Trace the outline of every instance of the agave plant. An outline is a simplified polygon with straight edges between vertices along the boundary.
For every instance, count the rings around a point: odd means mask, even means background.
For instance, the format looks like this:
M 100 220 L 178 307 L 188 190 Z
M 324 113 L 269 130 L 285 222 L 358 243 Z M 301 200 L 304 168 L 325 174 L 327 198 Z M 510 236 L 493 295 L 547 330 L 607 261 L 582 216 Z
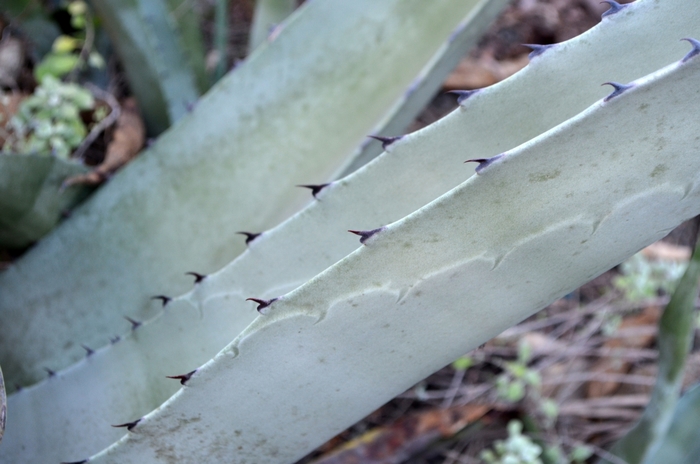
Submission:
M 387 121 L 386 108 L 408 101 L 420 86 L 413 76 L 440 50 L 440 37 L 469 36 L 468 20 L 494 13 L 496 3 L 437 2 L 309 2 L 290 18 L 275 40 L 260 47 L 248 61 L 214 88 L 149 151 L 0 278 L 0 360 L 9 383 L 33 383 L 47 366 L 51 377 L 8 397 L 8 419 L 0 462 L 166 463 L 171 462 L 291 462 L 416 382 L 661 237 L 684 220 L 700 213 L 700 145 L 694 117 L 700 101 L 700 42 L 700 12 L 692 0 L 642 0 L 625 6 L 612 2 L 600 25 L 579 37 L 553 46 L 533 48 L 530 65 L 509 79 L 489 88 L 459 93 L 460 108 L 437 123 L 410 135 L 379 136 L 385 153 L 351 175 L 331 181 L 347 164 L 360 136 Z M 312 188 L 311 204 L 287 220 L 257 236 L 301 202 L 288 193 L 295 183 Z M 133 326 L 129 333 L 94 352 L 127 311 Z M 231 245 L 233 233 L 247 229 L 248 250 L 216 272 L 243 247 Z M 183 285 L 174 276 L 192 270 L 194 290 L 172 299 Z M 147 301 L 162 290 L 163 309 L 145 323 L 155 310 Z M 77 358 L 75 346 L 84 343 L 89 357 L 58 373 Z M 397 53 L 396 36 L 415 46 Z M 346 87 L 326 81 L 353 74 Z M 304 73 L 289 70 L 289 55 Z M 385 79 L 399 83 L 387 90 Z M 689 41 L 690 53 L 677 39 Z

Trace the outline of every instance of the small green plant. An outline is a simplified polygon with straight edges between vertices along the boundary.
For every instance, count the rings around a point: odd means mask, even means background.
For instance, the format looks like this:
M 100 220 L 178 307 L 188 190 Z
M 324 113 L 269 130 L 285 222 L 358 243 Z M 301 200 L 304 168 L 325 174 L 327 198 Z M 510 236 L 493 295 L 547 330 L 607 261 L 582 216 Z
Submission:
M 0 443 L 2 440 L 3 434 L 4 434 L 6 418 L 6 395 L 4 385 L 4 381 L 1 368 L 0 370 Z
M 86 59 L 88 64 L 96 68 L 103 68 L 104 60 L 98 52 L 92 49 L 94 37 L 94 29 L 90 12 L 86 3 L 81 0 L 74 0 L 67 4 L 66 10 L 70 16 L 70 22 L 75 31 L 74 35 L 60 35 L 54 40 L 51 51 L 44 56 L 34 69 L 34 73 L 36 80 L 42 83 L 47 76 L 60 78 L 72 72 L 81 66 Z
M 593 448 L 587 445 L 579 444 L 572 448 L 567 456 L 560 443 L 546 443 L 541 456 L 544 463 L 553 464 L 570 464 L 574 463 L 579 464 L 586 462 L 593 454 Z
M 87 129 L 81 117 L 81 112 L 93 109 L 95 105 L 94 98 L 88 90 L 75 84 L 63 83 L 54 77 L 47 75 L 34 94 L 22 102 L 16 115 L 12 117 L 8 123 L 9 134 L 2 151 L 8 153 L 33 154 L 49 154 L 62 159 L 68 159 L 71 153 L 87 135 Z
M 531 358 L 531 348 L 526 342 L 520 342 L 518 349 L 518 357 L 516 361 L 510 362 L 504 362 L 503 366 L 504 370 L 496 379 L 497 392 L 499 397 L 509 402 L 517 402 L 525 398 L 528 387 L 538 391 L 541 383 L 541 376 L 535 371 L 528 368 L 528 363 Z
M 529 464 L 552 463 L 560 464 L 583 463 L 593 455 L 593 449 L 589 446 L 580 444 L 572 447 L 567 456 L 560 443 L 536 443 L 527 435 L 522 435 L 523 425 L 519 420 L 511 420 L 507 425 L 508 435 L 507 440 L 496 440 L 493 451 L 489 449 L 482 451 L 480 458 L 488 464 Z
M 465 355 L 455 360 L 452 364 L 453 369 L 460 371 L 465 371 L 471 367 L 476 363 L 473 358 Z
M 656 297 L 659 291 L 668 294 L 672 293 L 678 281 L 687 267 L 687 263 L 663 260 L 651 260 L 638 252 L 620 266 L 623 275 L 618 277 L 614 281 L 614 285 L 624 293 L 626 299 L 630 301 L 637 301 Z
M 516 361 L 503 363 L 504 370 L 496 379 L 495 384 L 499 398 L 511 403 L 527 400 L 528 408 L 543 428 L 550 429 L 556 421 L 559 411 L 556 402 L 541 395 L 541 376 L 537 371 L 528 367 L 532 357 L 531 346 L 523 340 L 518 345 L 518 356 Z
M 579 463 L 583 463 L 593 455 L 593 448 L 589 446 L 583 445 L 577 445 L 570 451 L 569 458 L 570 462 Z
M 528 436 L 522 434 L 523 424 L 519 421 L 513 420 L 508 423 L 508 440 L 499 440 L 494 443 L 494 450 L 484 450 L 481 454 L 481 459 L 489 464 L 542 464 L 540 457 L 543 451 L 541 447 L 533 442 Z
M 622 314 L 610 314 L 604 316 L 604 320 L 601 329 L 602 334 L 607 337 L 611 337 L 616 333 L 622 322 Z

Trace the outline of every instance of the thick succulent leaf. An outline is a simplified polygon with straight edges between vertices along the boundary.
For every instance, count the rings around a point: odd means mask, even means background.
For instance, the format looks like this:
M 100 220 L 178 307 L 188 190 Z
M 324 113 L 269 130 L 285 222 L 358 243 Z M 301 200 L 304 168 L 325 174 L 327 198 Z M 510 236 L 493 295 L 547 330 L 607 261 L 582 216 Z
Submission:
M 412 384 L 669 232 L 674 226 L 700 212 L 700 141 L 695 135 L 694 115 L 700 102 L 700 58 L 672 65 L 638 82 L 619 95 L 597 103 L 580 115 L 521 146 L 480 165 L 479 174 L 423 208 L 367 238 L 362 247 L 299 288 L 271 303 L 254 323 L 214 359 L 188 377 L 185 387 L 157 410 L 140 420 L 128 436 L 89 461 L 93 463 L 214 462 L 234 458 L 240 462 L 291 462 Z
M 4 435 L 5 426 L 6 422 L 7 400 L 6 395 L 4 384 L 4 379 L 2 374 L 2 370 L 0 368 L 0 443 Z
M 279 39 L 260 49 L 247 62 L 221 81 L 187 116 L 158 140 L 152 148 L 124 169 L 56 231 L 0 276 L 0 325 L 27 328 L 4 335 L 0 341 L 0 357 L 10 382 L 24 384 L 41 378 L 44 366 L 56 370 L 82 357 L 81 343 L 97 348 L 125 327 L 122 314 L 143 320 L 158 309 L 149 297 L 155 294 L 179 295 L 191 287 L 187 271 L 210 273 L 232 260 L 245 246 L 238 230 L 260 231 L 277 224 L 309 200 L 295 184 L 327 179 L 342 169 L 344 161 L 398 97 L 477 1 L 442 0 L 428 4 L 421 1 L 349 2 L 334 0 L 309 3 L 280 34 Z M 308 47 L 309 31 L 323 47 Z
M 389 146 L 390 152 L 348 178 L 334 183 L 319 192 L 317 201 L 304 211 L 251 243 L 251 249 L 224 269 L 203 279 L 190 294 L 167 305 L 161 317 L 138 328 L 123 340 L 100 351 L 68 371 L 61 372 L 35 388 L 27 389 L 10 398 L 13 409 L 22 411 L 23 425 L 16 425 L 18 441 L 7 438 L 6 448 L 21 447 L 37 449 L 38 436 L 50 443 L 64 439 L 75 444 L 114 439 L 119 432 L 106 426 L 139 418 L 174 393 L 179 385 L 164 376 L 188 372 L 207 361 L 255 318 L 256 314 L 246 297 L 272 298 L 293 289 L 357 248 L 356 238 L 344 231 L 351 228 L 373 229 L 401 218 L 462 182 L 472 169 L 454 169 L 468 156 L 488 155 L 518 144 L 571 116 L 571 109 L 552 104 L 549 112 L 539 118 L 540 124 L 519 128 L 519 121 L 528 116 L 529 108 L 553 92 L 579 95 L 574 107 L 596 99 L 607 67 L 612 75 L 643 72 L 648 66 L 665 63 L 682 55 L 683 45 L 674 41 L 644 41 L 645 59 L 630 59 L 626 39 L 643 41 L 648 34 L 641 34 L 650 24 L 675 26 L 687 36 L 693 27 L 700 34 L 698 16 L 684 24 L 674 20 L 673 11 L 648 8 L 643 4 L 629 6 L 638 12 L 623 23 L 605 22 L 587 34 L 558 47 L 565 47 L 563 54 L 544 55 L 515 76 L 468 99 L 464 107 L 434 125 Z M 65 460 L 89 454 L 90 445 L 73 446 L 74 454 L 65 455 Z M 612 49 L 618 50 L 616 58 L 602 64 L 596 57 Z M 509 98 L 519 103 L 508 111 L 498 111 Z M 55 418 L 71 421 L 64 427 L 56 427 Z M 559 64 L 566 56 L 567 66 Z M 560 72 L 553 75 L 552 65 Z M 92 386 L 88 394 L 84 385 Z M 415 184 L 422 188 L 406 188 Z
M 418 115 L 439 89 L 450 71 L 459 63 L 465 52 L 475 45 L 482 36 L 495 17 L 507 4 L 507 0 L 481 0 L 471 13 L 457 26 L 447 41 L 413 81 L 407 89 L 402 97 L 385 117 L 371 132 L 376 135 L 387 137 L 395 136 L 403 133 L 410 124 Z M 340 176 L 345 177 L 378 156 L 383 152 L 382 143 L 372 140 L 366 140 L 358 149 L 352 160 Z
M 672 421 L 682 385 L 685 363 L 694 336 L 695 326 L 695 302 L 698 295 L 698 284 L 700 277 L 700 248 L 697 244 L 689 264 L 660 320 L 657 341 L 659 356 L 657 380 L 649 403 L 638 423 L 621 439 L 611 448 L 611 453 L 631 464 L 639 463 L 652 464 L 662 462 L 680 462 L 675 460 L 669 461 L 659 461 L 655 455 L 665 441 Z
M 204 316 L 187 302 L 180 300 L 168 304 L 167 309 L 159 318 L 138 328 L 129 335 L 102 349 L 90 354 L 69 369 L 54 374 L 39 384 L 15 392 L 8 397 L 8 407 L 14 413 L 0 452 L 0 463 L 26 463 L 72 461 L 98 452 L 123 436 L 126 430 L 111 425 L 129 422 L 157 408 L 180 388 L 179 382 L 165 377 L 185 373 L 182 368 L 206 362 L 241 331 L 226 304 L 210 308 Z M 249 315 L 256 314 L 253 308 L 248 307 Z
M 255 10 L 251 30 L 249 44 L 249 50 L 252 51 L 266 41 L 273 31 L 274 28 L 280 25 L 295 9 L 297 5 L 297 0 L 256 0 L 255 5 Z
M 684 394 L 676 405 L 669 430 L 661 445 L 653 455 L 649 462 L 658 463 L 689 464 L 698 464 L 700 460 L 700 440 L 698 440 L 698 430 L 700 430 L 700 385 L 696 385 Z
M 52 229 L 59 221 L 64 213 L 68 212 L 90 192 L 90 188 L 74 186 L 61 191 L 61 185 L 66 178 L 87 172 L 88 168 L 81 164 L 73 162 L 67 162 L 51 156 L 41 156 L 10 154 L 0 154 L 0 247 L 17 248 L 26 247 L 39 239 Z
M 26 412 L 13 428 L 6 449 L 18 450 L 18 454 L 7 453 L 13 459 L 41 460 L 44 453 L 54 454 L 64 445 L 67 452 L 91 454 L 119 438 L 121 431 L 107 426 L 111 423 L 124 422 L 128 417 L 145 414 L 158 406 L 177 390 L 176 383 L 166 379 L 167 375 L 193 365 L 200 365 L 212 357 L 254 319 L 255 313 L 248 304 L 238 304 L 237 311 L 232 311 L 227 302 L 228 296 L 218 294 L 216 283 L 230 292 L 230 270 L 225 277 L 210 276 L 197 286 L 196 294 L 186 296 L 200 308 L 207 306 L 202 318 L 185 300 L 169 304 L 164 318 L 145 325 L 119 343 L 97 352 L 71 370 L 59 373 L 36 388 L 26 389 L 11 398 L 13 409 Z M 503 2 L 491 2 L 490 6 L 481 2 L 475 13 L 470 13 L 451 37 L 449 46 L 442 46 L 431 63 L 441 63 L 446 49 L 453 53 L 456 47 L 464 49 L 472 35 L 463 31 L 466 20 L 477 23 L 479 29 L 497 14 L 497 6 L 503 7 Z M 306 280 L 341 258 L 355 247 L 355 240 L 345 236 L 340 250 L 332 249 L 331 258 L 323 257 L 299 276 L 288 266 L 283 266 L 284 272 L 270 277 L 287 282 L 291 276 Z M 303 249 L 295 255 L 294 248 L 279 242 L 280 231 L 273 234 L 278 237 L 276 246 L 271 249 L 271 253 L 283 252 L 296 257 L 303 254 L 305 249 L 313 248 L 314 237 L 304 238 Z M 260 265 L 253 254 L 236 265 L 233 274 L 259 274 Z M 404 215 L 458 182 L 454 181 L 432 195 L 400 208 Z M 274 280 L 264 279 L 260 283 L 249 286 L 248 291 L 258 294 L 262 289 L 274 286 Z M 123 382 L 123 373 L 137 367 L 142 373 L 136 381 Z M 55 418 L 70 418 L 70 427 L 55 428 Z M 331 216 L 347 208 L 333 201 L 330 212 Z M 340 200 L 350 207 L 358 198 L 341 195 Z M 347 224 L 356 223 L 358 209 L 351 209 Z M 268 242 L 266 235 L 252 243 L 256 250 L 262 245 Z M 197 300 L 201 294 L 214 297 L 205 305 Z M 384 174 L 379 172 L 370 182 L 379 181 Z M 80 386 L 93 385 L 87 395 Z M 38 442 L 52 444 L 46 448 L 39 447 Z M 316 221 L 329 212 L 314 215 Z M 174 338 L 171 333 L 182 333 L 186 335 Z M 35 454 L 26 454 L 30 448 Z M 44 411 L 35 415 L 31 411 Z M 48 438 L 55 434 L 56 440 Z
M 189 59 L 183 38 L 165 0 L 102 0 L 92 2 L 120 57 L 126 73 L 131 89 L 139 102 L 149 133 L 154 136 L 161 133 L 187 113 L 189 106 L 195 104 L 199 97 L 202 89 L 198 88 L 198 74 L 204 70 L 195 70 L 193 61 Z
M 198 6 L 189 3 L 182 0 L 167 0 L 167 3 L 170 15 L 174 20 L 173 24 L 177 35 L 180 39 L 182 50 L 190 68 L 194 74 L 197 88 L 200 93 L 204 93 L 210 86 L 210 81 L 205 64 L 205 53 L 202 35 L 201 17 L 198 13 Z
M 215 82 L 221 79 L 225 74 L 229 65 L 228 60 L 229 15 L 229 0 L 216 0 L 214 16 L 215 14 L 214 30 L 213 45 L 216 58 L 216 66 L 213 75 L 213 81 Z

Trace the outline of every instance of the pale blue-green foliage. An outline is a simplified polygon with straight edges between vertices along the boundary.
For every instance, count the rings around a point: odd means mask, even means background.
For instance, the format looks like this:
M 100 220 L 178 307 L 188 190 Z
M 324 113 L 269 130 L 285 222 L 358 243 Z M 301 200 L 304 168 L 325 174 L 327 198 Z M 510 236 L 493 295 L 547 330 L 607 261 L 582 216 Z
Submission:
M 531 347 L 524 341 L 519 344 L 517 361 L 503 363 L 504 371 L 496 380 L 496 384 L 498 395 L 503 399 L 510 402 L 516 402 L 521 400 L 526 396 L 528 387 L 539 392 L 539 388 L 541 383 L 541 376 L 535 371 L 528 368 L 528 363 L 531 358 Z
M 481 459 L 490 464 L 542 464 L 540 457 L 543 451 L 541 447 L 533 442 L 528 436 L 522 434 L 522 423 L 516 420 L 511 420 L 508 425 L 508 439 L 495 441 L 493 450 L 486 450 L 481 453 Z
M 700 430 L 700 384 L 696 384 L 686 392 L 676 405 L 672 421 L 666 438 L 653 456 L 652 462 L 680 464 L 690 464 L 699 462 L 700 456 L 700 442 L 698 438 L 698 430 Z
M 546 429 L 550 429 L 556 421 L 559 413 L 559 408 L 555 401 L 541 395 L 541 376 L 537 371 L 528 367 L 532 354 L 530 345 L 523 340 L 519 343 L 517 361 L 503 363 L 504 370 L 496 379 L 495 383 L 498 396 L 502 399 L 509 402 L 519 402 L 527 397 L 535 407 L 532 413 L 536 415 L 541 425 Z
M 0 441 L 2 441 L 3 433 L 4 435 L 6 412 L 6 395 L 4 385 L 4 381 L 1 368 L 0 370 Z
M 472 367 L 475 363 L 474 359 L 470 357 L 465 355 L 466 356 L 462 356 L 453 362 L 452 365 L 453 369 L 459 371 L 464 371 Z
M 71 153 L 86 136 L 87 130 L 80 113 L 94 108 L 95 100 L 89 91 L 75 84 L 64 83 L 51 76 L 46 76 L 34 94 L 21 103 L 17 113 L 9 120 L 7 127 L 11 133 L 3 147 L 4 152 L 10 153 L 52 155 L 62 159 L 68 159 Z
M 593 450 L 590 446 L 582 445 L 578 445 L 572 449 L 569 455 L 569 461 L 577 463 L 584 462 L 593 455 Z
M 542 461 L 547 463 L 556 464 L 562 464 L 583 463 L 593 455 L 593 449 L 589 446 L 581 444 L 573 447 L 567 456 L 561 444 L 549 444 L 545 446 L 542 455 Z
M 593 449 L 585 445 L 575 445 L 567 455 L 560 444 L 545 444 L 541 446 L 533 441 L 529 436 L 522 434 L 523 424 L 517 420 L 513 420 L 508 423 L 508 439 L 494 441 L 493 450 L 488 449 L 483 451 L 480 456 L 483 461 L 489 464 L 542 464 L 543 462 L 560 464 L 575 463 L 583 463 L 593 455 Z
M 552 426 L 556 420 L 558 416 L 559 412 L 559 408 L 556 402 L 549 398 L 543 398 L 539 397 L 539 410 L 544 417 L 546 424 L 544 425 Z
M 131 91 L 138 101 L 149 134 L 158 135 L 176 121 L 187 114 L 208 86 L 204 65 L 204 55 L 198 21 L 199 17 L 191 7 L 178 0 L 102 0 L 90 2 L 120 59 Z
M 615 286 L 624 292 L 625 298 L 631 301 L 637 301 L 656 297 L 659 291 L 669 294 L 673 292 L 678 281 L 687 267 L 687 263 L 664 260 L 653 260 L 646 258 L 642 253 L 637 253 L 621 265 L 622 276 L 617 277 L 614 281 Z

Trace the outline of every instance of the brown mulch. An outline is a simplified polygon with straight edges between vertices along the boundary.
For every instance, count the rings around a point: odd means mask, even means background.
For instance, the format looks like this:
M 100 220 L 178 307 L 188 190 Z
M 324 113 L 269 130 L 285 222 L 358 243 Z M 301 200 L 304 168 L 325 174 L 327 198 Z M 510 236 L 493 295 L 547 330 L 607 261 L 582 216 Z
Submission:
M 138 155 L 145 142 L 145 125 L 139 111 L 137 103 L 134 97 L 128 97 L 121 104 L 117 115 L 116 104 L 114 110 L 115 116 L 115 124 L 105 151 L 103 160 L 88 173 L 71 177 L 64 182 L 65 187 L 77 184 L 84 184 L 93 185 L 102 183 L 116 171 Z

